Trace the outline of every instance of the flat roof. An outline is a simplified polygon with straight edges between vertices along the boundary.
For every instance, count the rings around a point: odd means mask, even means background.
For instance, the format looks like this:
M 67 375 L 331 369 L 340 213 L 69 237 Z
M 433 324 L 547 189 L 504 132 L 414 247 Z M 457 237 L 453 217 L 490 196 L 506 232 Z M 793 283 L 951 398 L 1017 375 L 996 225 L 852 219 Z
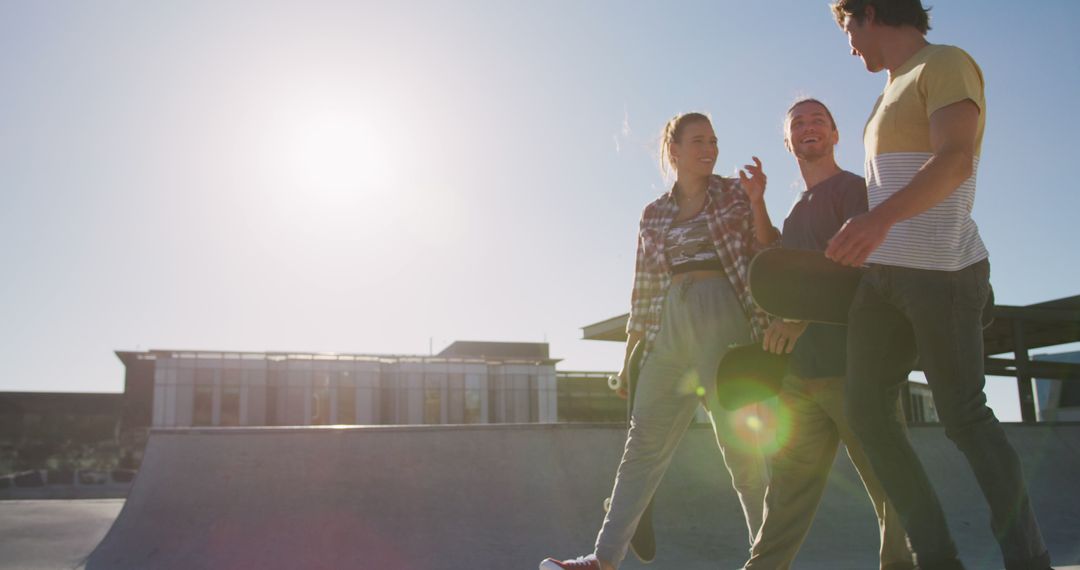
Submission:
M 600 340 L 624 342 L 627 340 L 626 327 L 630 313 L 626 313 L 603 321 L 582 327 L 583 335 L 583 339 L 590 340 Z
M 1023 345 L 1029 350 L 1080 341 L 1080 295 L 1023 306 L 994 305 L 994 321 L 984 332 L 985 354 L 990 355 L 1014 352 L 1017 346 L 1016 335 L 1019 330 L 1023 337 Z M 584 339 L 626 342 L 625 327 L 630 314 L 624 314 L 582 327 Z
M 407 362 L 433 363 L 450 362 L 501 364 L 554 364 L 560 360 L 532 355 L 507 353 L 502 355 L 476 356 L 463 354 L 459 355 L 369 354 L 291 351 L 236 351 L 180 349 L 151 349 L 144 351 L 131 351 L 119 350 L 113 351 L 126 367 L 140 361 L 151 361 L 159 359 L 251 360 L 285 361 L 289 360 L 326 361 Z

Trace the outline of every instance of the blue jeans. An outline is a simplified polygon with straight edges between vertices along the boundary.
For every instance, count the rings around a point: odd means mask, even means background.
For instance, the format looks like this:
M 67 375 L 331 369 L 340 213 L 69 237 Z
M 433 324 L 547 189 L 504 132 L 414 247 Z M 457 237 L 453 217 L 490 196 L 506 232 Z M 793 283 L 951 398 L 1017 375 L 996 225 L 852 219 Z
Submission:
M 959 271 L 948 272 L 873 265 L 861 281 L 849 315 L 847 399 L 848 418 L 886 492 L 901 517 L 921 570 L 962 568 L 939 501 L 901 423 L 893 413 L 897 395 L 906 380 L 916 352 L 932 392 L 937 411 L 947 436 L 964 454 L 990 507 L 992 528 L 1008 570 L 1047 569 L 1050 560 L 1027 493 L 1019 459 L 992 410 L 986 404 L 981 316 L 989 291 L 989 262 L 985 259 Z

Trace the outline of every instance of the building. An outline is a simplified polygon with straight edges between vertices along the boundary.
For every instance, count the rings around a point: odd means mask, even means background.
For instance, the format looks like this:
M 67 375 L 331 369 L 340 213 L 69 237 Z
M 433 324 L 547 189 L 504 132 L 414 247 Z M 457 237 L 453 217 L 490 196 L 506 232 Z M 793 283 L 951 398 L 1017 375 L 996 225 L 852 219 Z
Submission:
M 122 394 L 98 393 L 54 393 L 0 392 L 0 448 L 19 445 L 55 442 L 91 443 L 116 439 L 119 433 L 122 398 Z
M 625 422 L 627 417 L 627 402 L 613 394 L 608 385 L 608 378 L 615 372 L 577 371 L 559 371 L 556 375 L 558 410 L 558 422 L 585 422 L 592 423 Z
M 909 424 L 938 423 L 939 419 L 933 399 L 932 392 L 927 384 L 909 380 L 903 391 L 904 405 L 904 413 Z
M 1036 413 L 1039 421 L 1080 421 L 1080 383 L 1053 379 L 1036 379 Z M 1080 364 L 1080 351 L 1052 354 L 1033 355 L 1033 360 L 1041 362 Z
M 270 426 L 359 424 L 364 425 L 558 422 L 555 360 L 549 357 L 547 343 L 456 342 L 436 356 L 161 350 L 115 352 L 126 367 L 125 383 L 127 427 Z

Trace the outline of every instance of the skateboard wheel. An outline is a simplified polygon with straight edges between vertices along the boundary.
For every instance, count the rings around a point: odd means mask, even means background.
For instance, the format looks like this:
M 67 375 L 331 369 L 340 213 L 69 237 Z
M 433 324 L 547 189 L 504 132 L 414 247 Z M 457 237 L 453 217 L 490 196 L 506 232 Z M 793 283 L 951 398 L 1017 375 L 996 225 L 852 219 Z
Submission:
M 604 499 L 603 504 L 603 509 L 605 513 L 609 512 L 610 511 L 611 501 L 611 497 L 608 497 Z
M 618 374 L 613 374 L 608 377 L 608 386 L 612 391 L 617 391 L 623 388 L 623 383 L 621 378 Z

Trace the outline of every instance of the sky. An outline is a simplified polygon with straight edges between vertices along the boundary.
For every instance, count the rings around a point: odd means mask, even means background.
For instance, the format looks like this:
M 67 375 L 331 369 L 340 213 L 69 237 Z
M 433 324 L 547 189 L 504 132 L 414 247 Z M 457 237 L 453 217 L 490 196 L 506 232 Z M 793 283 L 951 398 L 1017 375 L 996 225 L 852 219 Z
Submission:
M 613 370 L 621 364 L 621 345 L 581 339 L 581 327 L 628 312 L 637 225 L 642 207 L 668 188 L 657 166 L 658 133 L 668 118 L 681 111 L 709 112 L 720 140 L 717 173 L 728 175 L 758 155 L 770 179 L 765 200 L 778 225 L 801 189 L 797 167 L 781 143 L 784 111 L 798 96 L 811 95 L 829 104 L 840 128 L 839 163 L 862 173 L 861 129 L 886 77 L 867 73 L 832 18 L 825 0 L 764 2 L 607 0 L 526 2 L 498 0 L 364 2 L 70 1 L 0 2 L 0 390 L 117 392 L 123 389 L 123 368 L 113 350 L 181 349 L 427 354 L 458 340 L 548 342 L 560 370 Z M 1080 271 L 1074 251 L 1080 202 L 1074 174 L 1080 81 L 1074 69 L 1080 52 L 1080 2 L 1061 0 L 1020 5 L 1002 0 L 962 0 L 933 4 L 930 41 L 961 46 L 978 61 L 986 77 L 987 121 L 974 215 L 989 250 L 998 304 L 1021 305 L 1080 294 Z M 1018 419 L 1014 381 L 990 379 L 990 402 L 1004 419 Z

